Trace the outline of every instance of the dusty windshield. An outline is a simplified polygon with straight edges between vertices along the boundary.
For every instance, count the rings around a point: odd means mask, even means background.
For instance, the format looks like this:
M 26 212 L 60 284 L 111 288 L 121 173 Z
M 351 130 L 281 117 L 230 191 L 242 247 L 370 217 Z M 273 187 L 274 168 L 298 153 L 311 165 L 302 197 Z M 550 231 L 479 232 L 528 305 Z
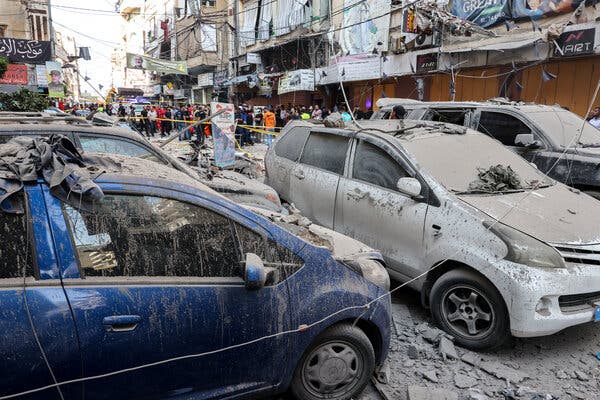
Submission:
M 600 147 L 600 131 L 579 116 L 569 111 L 556 108 L 556 109 L 544 111 L 528 112 L 527 114 L 532 120 L 540 126 L 541 129 L 561 147 Z
M 545 187 L 554 183 L 522 158 L 487 136 L 480 134 L 468 134 L 464 135 L 446 134 L 428 136 L 408 142 L 402 142 L 402 146 L 415 158 L 422 168 L 430 174 L 447 189 L 453 192 L 464 193 L 488 193 L 500 194 L 521 191 L 534 187 Z M 475 190 L 472 183 L 480 180 L 480 173 L 498 165 L 510 170 L 520 181 L 520 185 L 516 187 L 510 187 L 498 191 L 484 190 Z

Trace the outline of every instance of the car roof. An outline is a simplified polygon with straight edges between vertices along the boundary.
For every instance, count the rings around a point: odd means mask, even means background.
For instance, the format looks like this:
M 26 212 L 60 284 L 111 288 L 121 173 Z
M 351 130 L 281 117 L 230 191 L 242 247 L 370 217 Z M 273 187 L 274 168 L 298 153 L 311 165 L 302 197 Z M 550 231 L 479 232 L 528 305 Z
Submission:
M 19 131 L 20 135 L 24 132 L 31 132 L 34 134 L 38 132 L 50 134 L 55 133 L 61 133 L 73 131 L 84 133 L 92 133 L 113 136 L 123 137 L 138 141 L 141 139 L 146 140 L 140 134 L 125 128 L 117 126 L 106 126 L 90 124 L 73 124 L 63 121 L 53 121 L 50 123 L 32 121 L 31 119 L 27 120 L 21 123 L 17 122 L 9 122 L 3 123 L 0 116 L 0 135 L 9 135 Z
M 442 122 L 415 120 L 362 120 L 357 124 L 353 122 L 346 123 L 345 128 L 332 128 L 335 129 L 348 130 L 380 137 L 387 139 L 395 139 L 401 141 L 413 141 L 420 138 L 445 135 L 446 134 L 458 134 L 483 135 L 482 133 L 466 127 Z M 299 126 L 314 127 L 327 129 L 322 123 L 306 121 L 300 121 L 294 120 L 287 125 L 291 128 Z
M 467 108 L 482 107 L 487 107 L 503 109 L 518 109 L 526 112 L 539 111 L 548 111 L 555 110 L 560 105 L 545 105 L 532 103 L 512 102 L 505 99 L 492 99 L 480 102 L 470 101 L 461 101 L 457 102 L 449 101 L 437 101 L 427 102 L 410 99 L 396 98 L 386 98 L 378 100 L 377 105 L 381 108 L 390 109 L 395 105 L 399 104 L 405 106 L 437 107 L 444 108 L 459 108 L 463 107 Z M 380 100 L 386 100 L 381 103 Z
M 224 197 L 199 181 L 171 167 L 156 162 L 135 157 L 131 157 L 113 154 L 97 153 L 86 153 L 86 159 L 89 164 L 93 164 L 103 171 L 95 180 L 97 182 L 125 182 L 140 184 L 147 184 L 150 182 L 156 182 L 159 186 L 172 188 L 173 184 L 179 185 L 183 185 L 224 198 Z

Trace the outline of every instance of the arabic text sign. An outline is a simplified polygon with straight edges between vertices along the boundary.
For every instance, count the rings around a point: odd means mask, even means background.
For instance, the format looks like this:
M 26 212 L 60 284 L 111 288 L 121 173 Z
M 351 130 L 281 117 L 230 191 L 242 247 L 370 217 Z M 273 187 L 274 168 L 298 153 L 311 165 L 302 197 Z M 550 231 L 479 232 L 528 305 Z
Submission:
M 187 65 L 185 61 L 172 61 L 149 57 L 148 56 L 130 53 L 126 53 L 127 63 L 127 69 L 140 69 L 172 74 L 188 74 Z
M 3 76 L 0 80 L 0 84 L 5 84 L 28 85 L 28 69 L 26 65 L 9 64 L 7 70 Z
M 511 0 L 453 0 L 452 5 L 452 14 L 464 19 L 468 20 L 482 27 L 488 27 L 503 21 L 511 16 L 510 5 Z
M 342 81 L 358 81 L 368 79 L 378 79 L 381 75 L 381 57 L 370 54 L 365 54 L 361 55 L 353 55 L 334 58 L 330 62 L 331 65 L 337 65 L 338 75 Z
M 212 132 L 214 144 L 214 154 L 216 167 L 227 167 L 235 164 L 235 135 L 236 125 L 234 113 L 234 105 L 230 103 L 225 103 L 211 102 L 211 114 L 215 114 L 223 109 L 226 111 L 212 119 Z
M 556 41 L 559 47 L 555 49 L 554 56 L 573 56 L 593 53 L 595 38 L 595 28 L 590 29 L 574 30 L 573 31 L 563 32 Z
M 39 41 L 22 39 L 6 38 L 0 38 L 0 55 L 6 57 L 10 62 L 21 63 L 30 63 L 34 64 L 39 63 L 43 63 L 50 60 L 50 41 Z
M 310 69 L 303 69 L 301 70 L 291 71 L 282 76 L 279 80 L 278 94 L 282 94 L 290 92 L 299 91 L 314 91 L 315 77 L 314 70 Z

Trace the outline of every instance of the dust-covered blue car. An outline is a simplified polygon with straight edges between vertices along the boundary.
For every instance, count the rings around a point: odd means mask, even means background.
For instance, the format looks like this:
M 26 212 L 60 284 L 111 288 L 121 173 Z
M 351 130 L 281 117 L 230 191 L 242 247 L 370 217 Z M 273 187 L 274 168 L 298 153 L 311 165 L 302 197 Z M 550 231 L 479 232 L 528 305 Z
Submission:
M 265 217 L 233 203 L 187 175 L 150 161 L 125 157 L 97 158 L 111 162 L 94 167 L 93 180 L 105 194 L 101 201 L 87 201 L 67 193 L 67 198 L 54 197 L 46 181 L 29 182 L 6 202 L 24 206 L 25 213 L 0 213 L 0 398 L 41 399 L 210 399 L 259 397 L 289 390 L 299 399 L 349 399 L 364 387 L 374 371 L 385 362 L 390 336 L 389 280 L 380 254 L 343 235 L 312 225 L 300 216 L 271 214 Z

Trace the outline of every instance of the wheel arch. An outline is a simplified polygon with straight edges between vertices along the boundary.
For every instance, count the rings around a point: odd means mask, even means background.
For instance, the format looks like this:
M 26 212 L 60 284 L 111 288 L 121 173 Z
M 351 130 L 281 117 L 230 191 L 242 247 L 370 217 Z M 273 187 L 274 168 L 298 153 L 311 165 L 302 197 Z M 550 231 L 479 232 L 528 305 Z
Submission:
M 449 271 L 459 269 L 464 269 L 474 273 L 487 281 L 490 285 L 496 289 L 503 301 L 507 311 L 509 310 L 506 300 L 498 286 L 478 270 L 462 262 L 454 260 L 444 260 L 436 263 L 432 266 L 426 276 L 426 278 L 421 291 L 421 300 L 424 307 L 429 308 L 430 305 L 429 300 L 431 289 L 438 279 Z

